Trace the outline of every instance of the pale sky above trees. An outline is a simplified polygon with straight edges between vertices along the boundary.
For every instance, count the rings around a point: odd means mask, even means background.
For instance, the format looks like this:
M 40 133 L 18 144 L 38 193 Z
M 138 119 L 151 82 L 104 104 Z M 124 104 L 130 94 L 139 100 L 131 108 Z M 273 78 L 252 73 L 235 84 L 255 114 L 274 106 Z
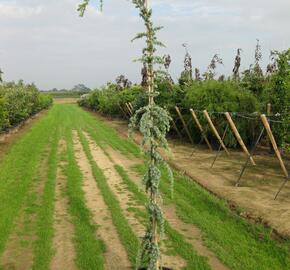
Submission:
M 0 67 L 4 72 L 4 81 L 23 79 L 27 82 L 35 82 L 41 89 L 60 88 L 70 88 L 79 83 L 83 83 L 91 87 L 100 86 L 109 80 L 113 80 L 122 73 L 134 82 L 140 82 L 140 63 L 132 63 L 133 59 L 139 56 L 142 46 L 141 42 L 130 42 L 136 33 L 143 30 L 143 25 L 130 1 L 122 0 L 111 0 L 106 2 L 103 13 L 97 10 L 97 0 L 95 7 L 91 6 L 85 18 L 79 18 L 76 9 L 79 0 L 0 0 Z M 219 74 L 223 73 L 230 74 L 233 67 L 235 53 L 237 48 L 242 48 L 242 68 L 247 68 L 253 61 L 256 38 L 260 39 L 263 52 L 263 61 L 264 67 L 268 61 L 270 49 L 285 49 L 290 46 L 290 35 L 289 31 L 290 19 L 289 13 L 290 7 L 290 0 L 284 0 L 273 1 L 267 0 L 196 0 L 150 0 L 153 7 L 155 20 L 157 25 L 162 25 L 166 28 L 160 33 L 160 38 L 168 46 L 160 54 L 169 53 L 173 59 L 170 69 L 173 79 L 177 78 L 183 68 L 184 48 L 180 45 L 187 42 L 193 61 L 193 66 L 205 70 L 212 56 L 217 53 L 224 59 L 224 66 L 218 69 Z

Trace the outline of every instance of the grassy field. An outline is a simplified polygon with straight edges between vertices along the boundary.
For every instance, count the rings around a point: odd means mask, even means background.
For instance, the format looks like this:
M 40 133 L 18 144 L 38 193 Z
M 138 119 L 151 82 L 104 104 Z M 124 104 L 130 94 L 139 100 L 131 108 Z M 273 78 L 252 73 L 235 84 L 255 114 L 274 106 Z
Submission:
M 9 145 L 5 145 L 5 152 L 0 162 L 0 269 L 36 269 L 133 269 L 138 251 L 139 240 L 146 223 L 146 212 L 144 208 L 146 197 L 141 185 L 141 177 L 144 172 L 144 159 L 137 145 L 120 137 L 117 132 L 104 122 L 73 104 L 56 104 L 50 110 L 19 138 Z M 290 240 L 273 239 L 271 230 L 258 225 L 251 224 L 229 209 L 226 203 L 210 194 L 192 181 L 175 171 L 174 198 L 170 197 L 170 185 L 164 173 L 160 189 L 164 199 L 165 232 L 163 250 L 164 255 L 163 264 L 178 269 L 192 269 L 282 270 L 290 269 Z

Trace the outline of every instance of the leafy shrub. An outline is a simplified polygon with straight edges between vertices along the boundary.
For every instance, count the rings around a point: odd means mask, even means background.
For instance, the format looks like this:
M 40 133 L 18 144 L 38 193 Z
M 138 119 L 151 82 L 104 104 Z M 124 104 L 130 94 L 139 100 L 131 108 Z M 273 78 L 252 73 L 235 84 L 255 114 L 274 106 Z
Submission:
M 9 83 L 0 86 L 0 131 L 16 125 L 30 116 L 40 111 L 40 110 L 48 108 L 52 103 L 52 99 L 49 95 L 41 94 L 34 85 L 24 85 L 22 81 L 17 84 L 13 83 Z

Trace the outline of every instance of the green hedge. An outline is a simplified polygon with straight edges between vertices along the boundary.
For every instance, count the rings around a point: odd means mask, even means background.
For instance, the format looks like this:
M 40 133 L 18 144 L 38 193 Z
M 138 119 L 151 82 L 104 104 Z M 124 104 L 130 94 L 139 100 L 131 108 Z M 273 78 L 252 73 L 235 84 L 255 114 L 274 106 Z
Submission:
M 52 99 L 49 95 L 41 94 L 34 85 L 25 85 L 21 82 L 17 84 L 13 83 L 8 83 L 4 85 L 0 85 L 0 131 L 3 131 L 18 124 L 31 116 L 35 114 L 43 109 L 47 109 L 52 103 Z

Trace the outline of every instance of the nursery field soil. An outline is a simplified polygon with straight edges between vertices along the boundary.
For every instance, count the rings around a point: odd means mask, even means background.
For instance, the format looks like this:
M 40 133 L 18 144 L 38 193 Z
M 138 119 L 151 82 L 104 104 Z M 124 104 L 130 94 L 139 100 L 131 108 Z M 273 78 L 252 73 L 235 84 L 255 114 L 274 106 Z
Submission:
M 280 186 L 284 180 L 282 172 L 277 159 L 274 155 L 265 154 L 265 152 L 254 156 L 257 166 L 249 166 L 246 170 L 239 187 L 234 187 L 246 158 L 242 152 L 235 150 L 230 151 L 231 154 L 228 158 L 224 152 L 220 155 L 215 163 L 213 168 L 209 168 L 215 157 L 215 152 L 211 152 L 203 146 L 195 146 L 176 140 L 169 139 L 170 153 L 162 153 L 173 167 L 187 175 L 199 184 L 217 196 L 223 198 L 229 202 L 230 207 L 237 208 L 241 211 L 240 215 L 255 222 L 263 223 L 264 225 L 272 227 L 280 236 L 290 238 L 290 182 L 288 182 L 276 200 L 273 199 Z M 95 114 L 100 119 L 101 119 L 117 130 L 120 135 L 127 138 L 128 130 L 128 122 L 121 120 L 111 119 Z M 134 140 L 139 143 L 142 137 L 138 134 L 135 134 Z M 290 165 L 289 160 L 285 160 L 286 167 L 289 171 Z

